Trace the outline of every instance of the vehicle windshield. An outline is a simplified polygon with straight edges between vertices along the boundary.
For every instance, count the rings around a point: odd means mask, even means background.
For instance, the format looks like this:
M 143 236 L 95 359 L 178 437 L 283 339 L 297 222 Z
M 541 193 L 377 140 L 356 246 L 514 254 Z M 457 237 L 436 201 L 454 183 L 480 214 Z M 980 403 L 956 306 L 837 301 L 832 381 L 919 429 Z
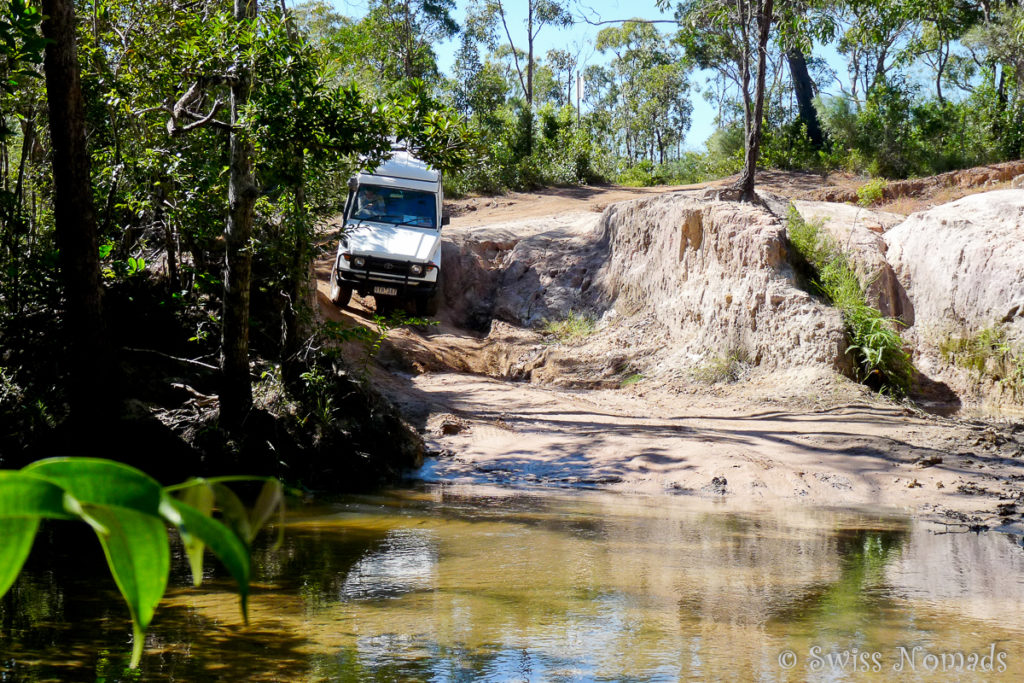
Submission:
M 380 221 L 416 227 L 436 228 L 436 196 L 428 192 L 368 185 L 361 185 L 357 191 L 350 218 L 355 219 Z

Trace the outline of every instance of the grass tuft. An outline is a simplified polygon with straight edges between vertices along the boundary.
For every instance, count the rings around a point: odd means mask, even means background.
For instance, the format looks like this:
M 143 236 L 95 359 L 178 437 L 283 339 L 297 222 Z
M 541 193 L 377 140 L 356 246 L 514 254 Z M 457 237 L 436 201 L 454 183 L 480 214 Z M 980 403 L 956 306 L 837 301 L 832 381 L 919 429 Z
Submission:
M 1024 399 L 1024 347 L 1011 341 L 1002 327 L 993 326 L 960 336 L 949 336 L 939 344 L 939 350 L 942 357 L 946 362 L 971 371 L 979 380 L 988 379 L 1010 390 L 1015 400 Z
M 711 357 L 703 364 L 693 369 L 690 374 L 695 381 L 707 384 L 730 383 L 739 380 L 750 366 L 749 357 L 744 351 L 734 350 L 724 354 Z
M 592 314 L 580 313 L 570 310 L 563 320 L 558 321 L 544 320 L 543 331 L 547 334 L 554 336 L 556 341 L 561 343 L 572 342 L 587 337 L 596 331 L 597 323 L 596 319 Z
M 645 379 L 644 375 L 640 373 L 634 373 L 621 380 L 620 384 L 620 388 L 622 388 L 635 384 L 639 383 Z
M 901 396 L 907 394 L 914 372 L 913 363 L 903 347 L 903 341 L 898 331 L 901 321 L 883 316 L 876 308 L 868 304 L 862 287 L 849 258 L 835 239 L 822 230 L 820 224 L 805 222 L 795 208 L 791 207 L 788 216 L 788 232 L 790 244 L 806 265 L 806 274 L 814 290 L 839 310 L 843 317 L 850 343 L 846 352 L 853 354 L 857 362 L 859 380 L 867 382 L 878 382 L 881 391 Z

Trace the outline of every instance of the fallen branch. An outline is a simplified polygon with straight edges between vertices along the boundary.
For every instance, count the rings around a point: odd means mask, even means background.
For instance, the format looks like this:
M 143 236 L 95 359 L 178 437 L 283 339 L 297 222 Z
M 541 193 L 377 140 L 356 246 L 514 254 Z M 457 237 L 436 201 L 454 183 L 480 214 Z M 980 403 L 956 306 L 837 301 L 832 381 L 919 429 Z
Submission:
M 194 365 L 219 372 L 219 367 L 194 359 L 176 357 L 162 352 L 151 349 L 144 349 L 124 347 L 125 351 L 136 353 L 144 353 L 156 355 L 164 358 L 178 362 Z

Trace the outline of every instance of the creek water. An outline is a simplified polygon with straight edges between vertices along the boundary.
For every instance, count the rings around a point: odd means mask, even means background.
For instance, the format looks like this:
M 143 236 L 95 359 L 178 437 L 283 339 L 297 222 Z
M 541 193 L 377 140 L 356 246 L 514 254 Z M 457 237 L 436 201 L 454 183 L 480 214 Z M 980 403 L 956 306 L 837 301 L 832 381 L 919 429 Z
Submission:
M 212 562 L 202 588 L 191 588 L 184 559 L 176 557 L 170 589 L 150 629 L 140 675 L 122 671 L 130 645 L 131 624 L 93 544 L 69 543 L 64 529 L 42 535 L 25 572 L 0 605 L 0 681 L 151 680 L 200 681 L 390 681 L 961 680 L 1024 680 L 1024 549 L 1014 535 L 958 533 L 893 514 L 811 509 L 747 510 L 683 498 L 637 498 L 593 492 L 542 492 L 424 486 L 290 510 L 282 547 L 258 546 L 249 626 L 243 625 L 230 583 Z

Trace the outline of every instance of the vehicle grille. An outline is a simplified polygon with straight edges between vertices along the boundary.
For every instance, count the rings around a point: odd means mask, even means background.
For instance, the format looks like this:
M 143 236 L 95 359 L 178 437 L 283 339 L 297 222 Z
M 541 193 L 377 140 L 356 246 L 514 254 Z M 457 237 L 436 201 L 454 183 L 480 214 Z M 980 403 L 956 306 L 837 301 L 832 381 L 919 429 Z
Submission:
M 395 276 L 405 276 L 409 274 L 409 269 L 410 265 L 408 262 L 396 260 L 373 257 L 367 257 L 365 266 L 358 270 L 367 270 Z

